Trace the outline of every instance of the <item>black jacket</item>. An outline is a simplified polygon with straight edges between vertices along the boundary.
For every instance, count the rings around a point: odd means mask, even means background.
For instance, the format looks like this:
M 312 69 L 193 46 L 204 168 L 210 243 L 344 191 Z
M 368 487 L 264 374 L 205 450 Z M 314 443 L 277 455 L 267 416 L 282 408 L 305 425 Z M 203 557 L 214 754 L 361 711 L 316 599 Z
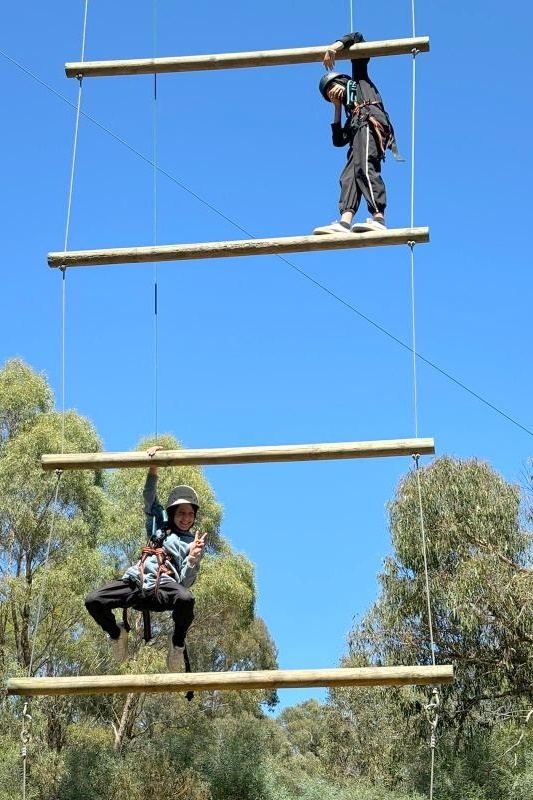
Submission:
M 384 107 L 383 101 L 378 89 L 368 75 L 369 58 L 351 59 L 352 71 L 352 78 L 357 84 L 356 96 L 358 103 L 373 103 L 356 118 L 352 113 L 349 107 L 345 109 L 348 118 L 344 126 L 340 123 L 332 123 L 332 141 L 334 146 L 341 147 L 351 143 L 356 130 L 361 125 L 368 124 L 369 118 L 374 127 L 376 122 L 379 127 L 383 159 L 387 148 L 391 149 L 395 158 L 402 161 L 397 150 L 392 123 Z M 339 38 L 345 48 L 365 41 L 363 35 L 359 32 L 351 32 Z

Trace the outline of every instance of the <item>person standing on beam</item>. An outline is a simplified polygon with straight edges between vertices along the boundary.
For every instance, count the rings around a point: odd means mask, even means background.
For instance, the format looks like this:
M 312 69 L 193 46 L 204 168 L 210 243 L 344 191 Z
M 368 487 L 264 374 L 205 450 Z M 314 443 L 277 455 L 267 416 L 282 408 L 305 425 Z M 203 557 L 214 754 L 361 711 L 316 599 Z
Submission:
M 343 36 L 327 48 L 322 62 L 328 71 L 320 79 L 319 88 L 323 98 L 334 105 L 334 119 L 331 127 L 333 145 L 337 147 L 349 146 L 346 164 L 340 177 L 341 190 L 339 204 L 340 220 L 315 229 L 313 234 L 354 233 L 385 230 L 386 189 L 381 173 L 381 164 L 385 157 L 386 150 L 390 149 L 396 160 L 403 160 L 397 149 L 393 127 L 386 111 L 379 91 L 368 75 L 368 64 L 370 59 L 352 59 L 352 76 L 333 71 L 337 53 L 345 48 L 365 41 L 362 33 L 354 32 Z M 366 221 L 352 225 L 353 219 L 364 196 L 370 216 Z M 346 123 L 342 125 L 342 107 L 346 113 Z

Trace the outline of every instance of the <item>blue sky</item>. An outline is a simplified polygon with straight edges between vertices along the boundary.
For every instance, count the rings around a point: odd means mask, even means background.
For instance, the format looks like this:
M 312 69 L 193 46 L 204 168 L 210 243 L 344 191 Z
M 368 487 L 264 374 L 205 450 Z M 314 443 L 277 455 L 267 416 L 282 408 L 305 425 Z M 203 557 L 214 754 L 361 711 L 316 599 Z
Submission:
M 418 3 L 417 34 L 431 36 L 431 52 L 417 58 L 416 225 L 430 225 L 432 243 L 415 247 L 418 351 L 532 431 L 529 322 L 533 279 L 529 249 L 529 188 L 533 170 L 528 133 L 531 123 L 528 51 L 532 12 L 525 2 L 508 3 L 505 26 L 486 3 Z M 360 440 L 413 436 L 412 355 L 277 258 L 263 257 L 159 264 L 159 431 L 172 432 L 188 447 Z M 280 666 L 287 668 L 333 666 L 344 650 L 346 632 L 375 597 L 377 572 L 389 548 L 385 506 L 410 459 L 209 468 L 206 473 L 225 509 L 223 533 L 257 565 L 258 605 L 278 645 Z M 319 97 L 317 86 L 322 70 L 316 65 L 159 76 L 157 108 L 157 160 L 162 169 L 256 237 L 304 234 L 336 217 L 339 174 L 346 154 L 330 145 L 331 108 Z M 1 360 L 18 355 L 47 375 L 61 401 L 61 276 L 46 266 L 46 251 L 62 249 L 74 124 L 74 110 L 3 56 L 0 60 L 4 121 L 0 134 L 3 184 L 3 268 Z M 108 450 L 128 450 L 154 429 L 154 364 L 153 269 L 152 265 L 71 269 L 67 274 L 67 404 L 93 420 Z M 156 56 L 323 45 L 349 30 L 349 2 L 292 2 L 179 4 L 157 0 Z M 152 244 L 153 240 L 153 168 L 83 117 L 80 126 L 70 237 L 71 249 Z M 522 481 L 532 449 L 532 436 L 510 423 L 425 364 L 418 363 L 420 435 L 435 437 L 438 453 L 486 459 L 508 479 Z M 407 247 L 292 255 L 292 263 L 403 341 L 410 340 L 410 274 Z M 63 63 L 80 58 L 83 2 L 63 4 L 59 14 L 40 2 L 11 4 L 4 13 L 1 50 L 75 104 L 78 84 L 64 77 Z M 82 109 L 150 159 L 153 152 L 153 77 L 141 76 L 85 80 Z M 388 159 L 383 169 L 389 196 L 388 223 L 395 228 L 409 223 L 411 57 L 373 59 L 370 72 L 385 98 L 406 164 Z M 86 59 L 148 57 L 154 54 L 153 3 L 92 3 L 89 7 Z M 157 177 L 159 244 L 243 238 L 236 227 L 165 176 Z M 411 3 L 355 3 L 355 25 L 369 40 L 405 37 L 411 33 Z M 311 693 L 291 693 L 282 702 L 293 702 Z

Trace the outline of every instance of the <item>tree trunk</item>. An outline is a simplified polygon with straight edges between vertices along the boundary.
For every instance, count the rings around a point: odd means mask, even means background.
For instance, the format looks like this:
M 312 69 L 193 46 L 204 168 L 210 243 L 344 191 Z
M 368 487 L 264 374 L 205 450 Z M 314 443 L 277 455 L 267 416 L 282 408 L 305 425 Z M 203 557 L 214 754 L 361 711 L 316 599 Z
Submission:
M 127 695 L 126 701 L 124 705 L 118 728 L 114 726 L 115 739 L 114 746 L 114 751 L 117 752 L 121 750 L 124 740 L 131 738 L 134 722 L 135 724 L 137 706 L 140 698 L 138 695 L 132 693 Z

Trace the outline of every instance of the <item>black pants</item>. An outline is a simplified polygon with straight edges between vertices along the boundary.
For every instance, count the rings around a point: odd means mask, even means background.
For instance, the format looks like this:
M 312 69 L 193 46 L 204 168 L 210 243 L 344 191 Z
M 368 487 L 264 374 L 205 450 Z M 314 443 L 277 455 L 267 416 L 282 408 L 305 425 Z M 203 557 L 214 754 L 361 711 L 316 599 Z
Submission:
M 185 636 L 194 618 L 194 599 L 188 590 L 176 582 L 166 582 L 158 588 L 157 597 L 154 592 L 143 595 L 137 587 L 124 580 L 113 580 L 88 595 L 85 600 L 85 605 L 89 613 L 101 628 L 112 638 L 118 638 L 120 631 L 112 609 L 119 608 L 133 608 L 140 611 L 145 610 L 157 612 L 166 611 L 172 611 L 172 616 L 174 623 L 174 632 L 172 638 L 174 645 L 183 646 L 185 642 Z
M 339 208 L 341 214 L 347 211 L 357 212 L 362 198 L 365 198 L 369 212 L 374 215 L 377 211 L 383 213 L 386 207 L 386 191 L 384 182 L 381 176 L 381 154 L 377 138 L 372 126 L 368 124 L 364 124 L 355 131 L 347 162 L 340 177 L 341 190 Z

